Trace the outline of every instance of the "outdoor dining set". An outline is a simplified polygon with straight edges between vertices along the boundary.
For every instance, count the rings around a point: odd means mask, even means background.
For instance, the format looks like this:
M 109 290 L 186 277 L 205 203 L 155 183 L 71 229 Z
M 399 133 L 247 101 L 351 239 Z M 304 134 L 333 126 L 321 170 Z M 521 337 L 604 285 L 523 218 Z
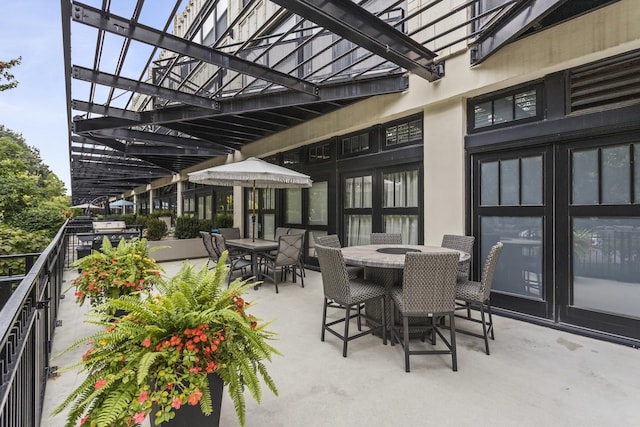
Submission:
M 490 250 L 483 264 L 479 281 L 470 280 L 470 265 L 474 242 L 474 236 L 444 235 L 440 246 L 402 244 L 402 235 L 390 233 L 371 233 L 369 245 L 342 247 L 338 235 L 316 236 L 314 242 L 322 279 L 324 294 L 321 341 L 325 341 L 325 333 L 328 332 L 343 341 L 343 357 L 347 356 L 348 341 L 372 334 L 380 336 L 384 345 L 390 340 L 392 346 L 399 342 L 403 346 L 406 372 L 410 371 L 410 355 L 451 354 L 451 368 L 457 372 L 456 332 L 483 338 L 486 355 L 490 355 L 489 340 L 494 338 L 490 299 L 492 280 L 502 249 L 502 243 L 498 242 Z M 241 238 L 239 229 L 233 228 L 201 233 L 211 261 L 217 263 L 224 250 L 229 251 L 226 261 L 230 269 L 229 282 L 236 271 L 246 277 L 254 277 L 265 283 L 273 283 L 278 293 L 278 283 L 285 281 L 290 273 L 294 284 L 299 279 L 303 288 L 305 273 L 302 257 L 306 230 L 280 227 L 275 230 L 275 240 Z M 456 317 L 471 323 L 469 328 L 461 329 L 456 326 Z M 337 309 L 338 317 L 326 315 L 329 309 Z M 349 328 L 355 318 L 357 331 L 351 334 Z M 343 329 L 337 329 L 335 325 L 343 325 Z M 438 337 L 444 346 L 438 344 Z M 418 338 L 422 343 L 414 343 Z

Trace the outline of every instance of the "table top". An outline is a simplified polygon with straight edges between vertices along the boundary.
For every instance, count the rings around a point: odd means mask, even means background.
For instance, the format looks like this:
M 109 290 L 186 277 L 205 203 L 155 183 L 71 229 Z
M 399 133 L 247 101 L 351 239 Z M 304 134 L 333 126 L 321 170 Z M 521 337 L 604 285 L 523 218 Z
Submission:
M 347 264 L 369 267 L 390 268 L 404 268 L 405 254 L 394 254 L 379 252 L 378 249 L 391 248 L 405 248 L 415 250 L 420 252 L 437 253 L 446 253 L 455 252 L 460 254 L 460 262 L 470 260 L 470 254 L 465 252 L 452 249 L 444 248 L 439 246 L 417 245 L 393 244 L 383 244 L 379 245 L 365 245 L 345 247 L 342 250 L 343 258 Z
M 229 239 L 225 241 L 227 246 L 235 247 L 257 251 L 266 251 L 278 248 L 278 242 L 276 241 L 261 239 L 255 239 L 255 241 L 251 238 L 242 238 L 238 239 Z

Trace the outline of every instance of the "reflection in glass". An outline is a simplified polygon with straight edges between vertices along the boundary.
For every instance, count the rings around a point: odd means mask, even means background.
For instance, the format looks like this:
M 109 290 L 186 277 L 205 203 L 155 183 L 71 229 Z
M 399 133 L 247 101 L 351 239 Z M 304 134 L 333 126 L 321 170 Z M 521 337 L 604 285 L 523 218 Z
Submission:
M 513 159 L 511 160 L 504 160 L 500 162 L 500 205 L 520 205 L 519 194 L 520 187 L 519 170 L 519 159 Z
M 598 155 L 597 150 L 576 151 L 572 152 L 572 204 L 590 205 L 599 203 L 598 192 Z
M 481 163 L 481 205 L 486 206 L 496 206 L 499 204 L 498 193 L 499 176 L 498 175 L 498 161 L 494 162 Z
M 629 146 L 618 146 L 620 147 L 602 148 L 602 203 L 615 203 L 617 204 L 630 202 L 630 169 Z
M 286 189 L 286 202 L 285 219 L 285 223 L 290 224 L 302 224 L 302 190 L 294 188 L 292 189 Z
M 316 257 L 315 248 L 316 237 L 326 236 L 328 234 L 326 231 L 312 230 L 314 231 L 309 231 L 309 235 L 308 250 L 307 255 L 311 257 Z
M 503 244 L 503 250 L 494 277 L 492 290 L 526 297 L 539 300 L 544 300 L 542 251 L 543 233 L 543 219 L 539 217 L 487 217 L 481 217 L 481 258 L 483 263 L 494 244 L 500 240 Z
M 543 179 L 542 156 L 537 156 L 533 157 L 526 157 L 521 159 L 521 172 L 522 178 L 521 205 L 542 205 Z
M 343 246 L 365 245 L 370 243 L 370 236 L 372 229 L 372 219 L 371 215 L 345 215 L 345 226 L 346 242 L 343 242 Z
M 492 117 L 492 104 L 491 100 L 486 102 L 475 105 L 474 110 L 474 128 L 479 128 L 491 125 L 493 124 Z
M 497 124 L 513 120 L 513 97 L 511 95 L 506 97 L 497 99 L 494 102 L 494 111 L 493 124 Z
M 640 219 L 636 218 L 573 218 L 573 239 L 572 246 L 573 260 L 572 267 L 573 275 L 572 300 L 571 304 L 576 307 L 632 317 L 640 319 Z
M 319 182 L 313 182 L 312 186 L 309 190 L 309 208 L 308 223 L 311 225 L 328 225 L 328 213 L 327 209 L 328 201 L 328 183 L 324 180 Z
M 515 95 L 515 119 L 517 120 L 535 116 L 537 108 L 536 106 L 537 102 L 536 90 L 530 90 L 530 91 L 519 93 Z

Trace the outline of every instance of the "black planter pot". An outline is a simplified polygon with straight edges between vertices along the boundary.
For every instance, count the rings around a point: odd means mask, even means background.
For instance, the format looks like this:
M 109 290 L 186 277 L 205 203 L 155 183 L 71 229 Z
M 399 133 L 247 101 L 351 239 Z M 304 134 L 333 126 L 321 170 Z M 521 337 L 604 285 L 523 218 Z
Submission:
M 209 387 L 211 393 L 212 407 L 212 415 L 206 416 L 201 412 L 200 404 L 194 405 L 182 405 L 179 410 L 175 411 L 175 417 L 171 420 L 160 424 L 161 427 L 212 427 L 219 426 L 220 414 L 223 392 L 223 381 L 217 374 L 213 373 L 208 375 Z M 149 414 L 150 418 L 151 426 L 155 427 L 155 413 L 157 409 L 155 409 Z

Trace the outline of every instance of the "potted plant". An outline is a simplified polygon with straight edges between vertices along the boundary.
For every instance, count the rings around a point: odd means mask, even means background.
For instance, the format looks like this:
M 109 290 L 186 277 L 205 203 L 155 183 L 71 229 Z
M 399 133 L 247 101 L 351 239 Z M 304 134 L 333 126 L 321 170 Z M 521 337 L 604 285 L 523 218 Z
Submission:
M 226 251 L 217 266 L 209 271 L 206 266 L 199 270 L 185 262 L 176 276 L 157 285 L 158 295 L 147 292 L 142 300 L 127 296 L 107 301 L 105 305 L 113 309 L 126 310 L 128 314 L 115 322 L 103 318 L 96 321 L 105 328 L 91 337 L 76 342 L 71 349 L 88 343 L 89 347 L 76 366 L 87 372 L 87 377 L 54 412 L 54 415 L 69 405 L 67 425 L 74 426 L 80 419 L 81 425 L 102 426 L 129 426 L 141 424 L 148 413 L 152 415 L 152 425 L 168 425 L 199 405 L 198 415 L 204 418 L 205 424 L 189 421 L 190 426 L 217 425 L 221 397 L 214 403 L 211 396 L 217 394 L 208 381 L 218 376 L 233 401 L 240 424 L 245 424 L 244 390 L 248 390 L 259 403 L 261 397 L 260 376 L 272 392 L 277 395 L 276 386 L 266 370 L 265 361 L 270 361 L 273 354 L 281 354 L 267 342 L 275 336 L 258 319 L 246 312 L 249 305 L 242 296 L 246 289 L 255 285 L 238 279 L 226 288 L 227 267 L 224 261 L 227 255 Z
M 105 235 L 100 250 L 77 260 L 73 265 L 80 269 L 80 274 L 72 283 L 77 301 L 81 306 L 88 297 L 92 306 L 100 305 L 108 298 L 116 298 L 122 295 L 127 295 L 150 289 L 152 285 L 160 281 L 161 268 L 154 259 L 149 256 L 150 251 L 146 239 L 139 239 L 135 238 L 128 241 L 122 239 L 115 248 Z

